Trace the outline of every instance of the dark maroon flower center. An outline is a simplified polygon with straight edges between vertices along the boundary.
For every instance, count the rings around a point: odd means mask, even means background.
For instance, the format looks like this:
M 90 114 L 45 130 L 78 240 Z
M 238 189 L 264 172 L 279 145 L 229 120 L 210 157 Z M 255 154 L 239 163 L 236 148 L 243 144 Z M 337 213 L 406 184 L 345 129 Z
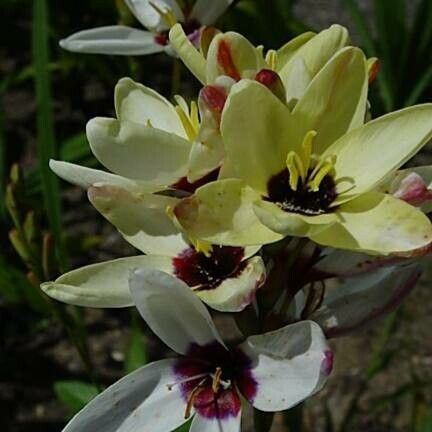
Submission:
M 318 191 L 312 191 L 306 183 L 299 182 L 296 190 L 291 189 L 289 185 L 290 172 L 286 169 L 275 175 L 269 181 L 267 186 L 268 194 L 264 199 L 278 204 L 281 209 L 288 212 L 292 212 L 307 215 L 317 215 L 329 212 L 331 204 L 336 197 L 336 190 L 334 180 L 330 175 L 326 175 L 321 182 Z
M 198 252 L 193 248 L 189 248 L 185 250 L 178 256 L 172 259 L 176 276 L 190 286 L 200 290 L 214 289 L 227 278 L 237 276 L 244 268 L 243 260 L 244 254 L 244 249 L 240 247 L 214 246 L 208 257 L 203 252 Z
M 180 23 L 185 33 L 191 41 L 192 43 L 196 43 L 195 42 L 196 37 L 199 32 L 201 25 L 196 19 L 188 19 L 184 23 Z M 168 30 L 157 33 L 154 38 L 154 41 L 160 45 L 164 46 L 168 45 L 169 41 L 169 30 Z
M 181 391 L 186 404 L 185 411 L 185 417 L 189 417 L 192 406 L 201 415 L 207 418 L 215 418 L 224 419 L 237 416 L 241 408 L 240 391 L 247 400 L 252 401 L 256 395 L 257 383 L 251 372 L 252 363 L 248 356 L 238 348 L 228 351 L 216 341 L 204 346 L 192 345 L 185 357 L 178 359 L 174 367 L 174 373 L 177 379 L 175 384 L 180 385 Z
M 192 183 L 187 180 L 187 177 L 183 177 L 177 182 L 171 186 L 172 188 L 183 192 L 187 192 L 192 194 L 200 187 L 210 182 L 217 180 L 219 174 L 220 168 L 217 168 L 199 179 Z

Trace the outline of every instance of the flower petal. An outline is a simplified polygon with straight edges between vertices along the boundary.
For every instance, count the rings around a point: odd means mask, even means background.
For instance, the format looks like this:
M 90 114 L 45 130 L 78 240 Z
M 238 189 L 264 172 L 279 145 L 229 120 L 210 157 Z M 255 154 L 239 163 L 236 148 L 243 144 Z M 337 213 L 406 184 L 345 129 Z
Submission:
M 380 318 L 393 311 L 401 303 L 414 287 L 420 275 L 419 267 L 415 265 L 411 266 L 383 268 L 363 276 L 348 279 L 333 292 L 324 298 L 323 305 L 309 318 L 317 322 L 323 329 L 327 337 L 335 337 L 344 336 Z
M 432 137 L 432 104 L 424 104 L 403 109 L 386 115 L 367 123 L 363 126 L 343 136 L 335 143 L 328 148 L 326 154 L 337 156 L 335 164 L 335 176 L 339 195 L 334 205 L 347 201 L 356 195 L 373 189 L 386 176 L 400 167 L 424 146 Z
M 213 84 L 219 76 L 227 76 L 237 81 L 243 78 L 249 78 L 253 79 L 258 71 L 265 67 L 264 59 L 261 52 L 244 37 L 238 33 L 231 32 L 217 34 L 213 39 L 208 49 L 206 75 L 208 84 Z
M 187 136 L 183 127 L 180 119 L 173 105 L 166 99 L 155 91 L 129 78 L 122 78 L 115 87 L 115 104 L 118 120 L 138 123 L 146 126 L 151 125 L 151 127 L 175 134 L 186 139 Z
M 197 0 L 194 5 L 189 18 L 194 18 L 198 20 L 201 24 L 205 25 L 209 25 L 214 24 L 217 20 L 229 7 L 234 0 L 220 0 L 216 1 L 212 0 Z
M 292 39 L 284 45 L 279 49 L 277 51 L 277 61 L 276 70 L 278 71 L 282 70 L 285 65 L 289 62 L 303 45 L 304 45 L 316 35 L 314 32 L 305 32 L 296 37 Z
M 83 432 L 103 430 L 105 432 L 127 432 L 149 428 L 153 432 L 164 432 L 173 430 L 185 422 L 184 416 L 185 404 L 178 385 L 169 390 L 168 385 L 176 381 L 173 371 L 175 359 L 165 359 L 147 365 L 137 370 L 118 381 L 95 398 L 69 422 L 63 432 Z
M 60 41 L 60 46 L 64 49 L 74 52 L 96 54 L 129 55 L 143 55 L 161 52 L 165 49 L 163 46 L 156 43 L 152 33 L 124 26 L 107 26 L 86 30 L 80 31 Z
M 145 253 L 161 255 L 174 256 L 189 247 L 176 227 L 166 213 L 167 207 L 172 207 L 177 203 L 178 199 L 165 196 L 146 193 L 134 193 L 120 188 L 109 186 L 99 186 L 90 188 L 88 193 L 89 199 L 96 209 L 110 222 L 115 226 L 126 240 L 135 247 Z
M 325 149 L 350 130 L 363 124 L 365 115 L 368 89 L 368 77 L 366 59 L 360 48 L 348 47 L 339 51 L 318 73 L 310 83 L 305 92 L 296 105 L 293 111 L 298 136 L 298 140 L 302 139 L 308 131 L 313 130 L 318 131 L 313 143 L 313 152 L 321 155 Z
M 144 182 L 136 181 L 110 173 L 66 162 L 54 160 L 50 159 L 49 165 L 53 172 L 58 175 L 62 179 L 85 189 L 98 184 L 107 184 L 123 188 L 132 191 L 138 191 L 155 192 L 164 188 L 157 185 Z
M 240 409 L 236 417 L 220 418 L 207 418 L 200 415 L 196 414 L 193 420 L 191 425 L 190 432 L 240 432 L 241 422 L 241 411 Z
M 428 218 L 419 210 L 403 201 L 399 200 L 388 195 L 377 192 L 369 192 L 339 207 L 337 213 L 341 220 L 328 228 L 312 235 L 311 239 L 320 244 L 339 248 L 385 255 L 392 254 L 408 255 L 414 251 L 424 247 L 432 242 L 432 225 Z
M 170 257 L 156 256 L 134 256 L 95 264 L 76 269 L 62 275 L 53 282 L 46 282 L 41 285 L 42 290 L 52 298 L 62 302 L 79 306 L 100 308 L 111 307 L 117 308 L 131 306 L 133 305 L 128 283 L 128 279 L 131 271 L 136 268 L 148 267 L 166 271 L 172 270 L 172 261 Z
M 140 22 L 147 28 L 154 31 L 158 31 L 167 29 L 167 25 L 163 20 L 161 16 L 151 4 L 152 3 L 164 11 L 172 11 L 179 21 L 184 21 L 184 16 L 176 0 L 125 0 L 125 2 L 131 11 Z
M 272 231 L 263 225 L 254 213 L 252 204 L 260 199 L 259 195 L 240 180 L 234 179 L 226 179 L 210 183 L 198 189 L 192 197 L 181 200 L 174 209 L 174 213 L 178 221 L 188 234 L 195 238 L 206 240 L 214 244 L 240 246 L 265 244 L 280 240 L 282 236 Z
M 293 65 L 292 60 L 299 56 L 303 59 L 312 77 L 316 75 L 319 71 L 335 53 L 344 47 L 349 44 L 349 38 L 347 30 L 343 27 L 339 25 L 332 25 L 332 26 L 316 35 L 298 49 L 295 55 L 291 57 L 291 61 L 288 61 L 279 73 L 283 82 L 286 82 L 291 72 Z
M 295 125 L 291 123 L 292 116 L 288 109 L 275 95 L 262 85 L 253 81 L 244 80 L 234 85 L 228 98 L 222 116 L 221 130 L 224 141 L 228 159 L 236 171 L 239 177 L 260 193 L 267 194 L 267 182 L 271 177 L 286 168 L 286 158 L 289 150 L 295 150 L 295 143 L 291 139 Z
M 222 341 L 205 306 L 184 282 L 164 272 L 147 268 L 134 270 L 130 278 L 130 289 L 135 304 L 143 318 L 158 337 L 173 350 L 181 354 L 186 354 L 192 343 L 200 346 L 217 341 L 223 345 Z
M 204 85 L 206 84 L 206 61 L 203 55 L 195 47 L 188 38 L 180 24 L 176 24 L 170 31 L 169 35 L 170 43 L 178 55 L 186 66 L 197 79 Z
M 195 292 L 207 305 L 216 310 L 223 312 L 238 312 L 242 310 L 254 300 L 256 291 L 265 283 L 266 273 L 265 265 L 261 257 L 255 257 L 245 261 L 245 266 L 238 275 L 226 279 L 217 287 L 206 290 L 199 290 Z
M 251 373 L 257 384 L 257 391 L 251 402 L 254 407 L 263 411 L 280 411 L 288 409 L 296 405 L 320 390 L 323 386 L 331 370 L 332 365 L 327 364 L 331 353 L 323 333 L 319 326 L 311 321 L 302 321 L 265 334 L 249 337 L 240 347 L 252 361 Z
M 273 231 L 281 234 L 285 236 L 309 236 L 324 229 L 338 221 L 338 216 L 334 213 L 330 213 L 310 216 L 297 213 L 288 212 L 284 211 L 275 204 L 261 200 L 254 203 L 254 211 L 260 221 L 266 226 Z
M 176 135 L 132 122 L 120 122 L 114 119 L 104 118 L 93 118 L 87 125 L 87 135 L 92 151 L 102 164 L 115 173 L 129 178 L 167 185 L 173 184 L 186 175 L 190 148 L 190 142 Z

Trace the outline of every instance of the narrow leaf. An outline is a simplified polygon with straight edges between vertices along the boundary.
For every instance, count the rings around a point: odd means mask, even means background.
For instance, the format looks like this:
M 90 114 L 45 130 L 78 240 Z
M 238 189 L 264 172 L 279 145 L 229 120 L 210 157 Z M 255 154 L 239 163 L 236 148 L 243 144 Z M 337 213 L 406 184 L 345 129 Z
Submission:
M 54 383 L 54 391 L 58 399 L 62 401 L 67 407 L 72 415 L 78 412 L 98 394 L 98 389 L 93 385 L 80 381 L 58 381 Z

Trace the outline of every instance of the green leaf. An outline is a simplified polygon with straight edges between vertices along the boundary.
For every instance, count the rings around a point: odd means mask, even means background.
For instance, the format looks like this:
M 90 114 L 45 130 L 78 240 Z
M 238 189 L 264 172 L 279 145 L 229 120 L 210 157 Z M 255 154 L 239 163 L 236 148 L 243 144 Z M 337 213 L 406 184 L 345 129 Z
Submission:
M 75 163 L 79 162 L 92 156 L 91 150 L 86 137 L 86 134 L 83 132 L 69 138 L 62 143 L 60 153 L 60 159 L 68 162 Z
M 54 391 L 58 399 L 66 405 L 72 415 L 78 412 L 98 394 L 98 390 L 95 386 L 85 382 L 79 381 L 58 381 L 54 383 Z
M 48 35 L 48 9 L 46 0 L 33 0 L 33 22 L 32 45 L 33 64 L 35 71 L 34 77 L 37 111 L 37 147 L 38 157 L 44 200 L 50 228 L 56 240 L 58 251 L 59 259 L 63 267 L 65 263 L 64 254 L 61 246 L 62 234 L 59 187 L 57 178 L 50 170 L 48 164 L 50 159 L 55 157 L 55 149 L 54 126 L 52 112 L 52 102 L 50 85 Z
M 190 429 L 191 424 L 191 420 L 189 420 L 181 426 L 174 431 L 177 432 L 188 432 Z
M 419 403 L 416 407 L 415 417 L 414 422 L 414 432 L 432 432 L 432 408 L 424 403 Z
M 144 365 L 148 362 L 147 350 L 144 341 L 144 336 L 139 326 L 139 319 L 136 312 L 132 311 L 131 315 L 132 321 L 131 326 L 131 330 L 125 357 L 125 369 L 127 373 L 129 373 L 135 370 Z

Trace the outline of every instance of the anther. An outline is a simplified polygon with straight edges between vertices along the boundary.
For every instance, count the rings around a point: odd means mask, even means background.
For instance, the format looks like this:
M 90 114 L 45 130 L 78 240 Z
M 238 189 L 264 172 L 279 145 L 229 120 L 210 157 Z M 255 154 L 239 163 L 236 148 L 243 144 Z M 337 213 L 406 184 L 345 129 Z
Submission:
M 190 417 L 192 408 L 195 400 L 196 398 L 203 389 L 203 387 L 207 379 L 207 377 L 206 377 L 192 390 L 188 397 L 185 412 L 184 418 L 187 419 Z
M 185 112 L 184 108 L 179 105 L 176 106 L 175 109 L 179 117 L 187 136 L 190 141 L 194 141 L 198 134 L 199 125 L 197 108 L 195 103 L 195 108 L 196 112 L 194 112 L 194 106 L 192 103 L 191 108 L 191 114 Z
M 215 395 L 219 391 L 221 383 L 222 369 L 219 367 L 217 367 L 215 372 L 213 376 L 212 385 L 212 390 Z
M 271 70 L 275 71 L 277 67 L 278 57 L 277 52 L 274 50 L 269 50 L 266 55 L 265 61 Z
M 200 374 L 178 381 L 174 383 L 166 384 L 167 387 L 170 392 L 175 386 L 179 385 L 192 381 L 196 380 L 203 377 L 207 377 L 208 375 L 207 373 L 204 373 Z

